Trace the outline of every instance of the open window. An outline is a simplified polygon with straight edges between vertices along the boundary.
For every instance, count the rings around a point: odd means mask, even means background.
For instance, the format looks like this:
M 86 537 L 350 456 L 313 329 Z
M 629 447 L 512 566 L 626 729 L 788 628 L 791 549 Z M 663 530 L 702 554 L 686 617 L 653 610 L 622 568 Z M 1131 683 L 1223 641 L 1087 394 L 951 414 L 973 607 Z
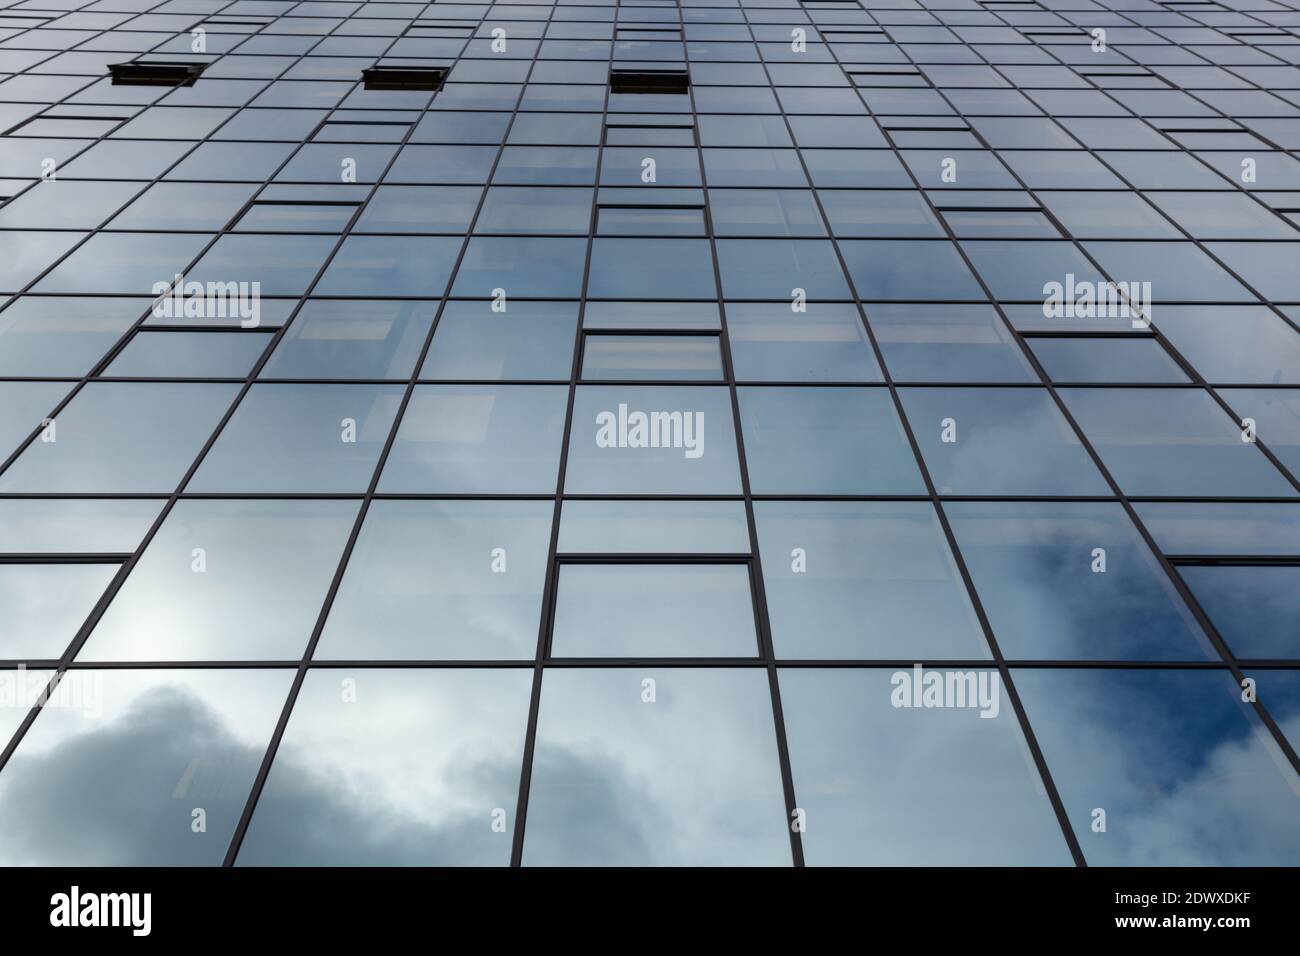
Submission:
M 364 88 L 368 90 L 419 90 L 436 91 L 441 90 L 449 68 L 442 66 L 401 64 L 377 65 L 363 70 Z
M 610 92 L 618 94 L 686 94 L 689 89 L 689 74 L 687 70 L 679 69 L 645 69 L 629 70 L 611 69 L 610 74 Z
M 127 62 L 108 65 L 113 85 L 178 86 L 192 86 L 206 67 L 206 63 L 200 62 L 154 60 L 135 60 Z

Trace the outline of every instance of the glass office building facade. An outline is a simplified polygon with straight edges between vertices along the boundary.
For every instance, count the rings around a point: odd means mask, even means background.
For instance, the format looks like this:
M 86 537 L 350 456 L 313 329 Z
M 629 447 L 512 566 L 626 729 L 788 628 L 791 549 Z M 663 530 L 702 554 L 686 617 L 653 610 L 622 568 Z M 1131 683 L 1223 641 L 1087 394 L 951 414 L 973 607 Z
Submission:
M 0 17 L 0 800 L 0 864 L 1252 865 L 1300 863 L 1300 8 L 1279 0 L 672 0 L 416 3 L 343 0 L 6 0 Z

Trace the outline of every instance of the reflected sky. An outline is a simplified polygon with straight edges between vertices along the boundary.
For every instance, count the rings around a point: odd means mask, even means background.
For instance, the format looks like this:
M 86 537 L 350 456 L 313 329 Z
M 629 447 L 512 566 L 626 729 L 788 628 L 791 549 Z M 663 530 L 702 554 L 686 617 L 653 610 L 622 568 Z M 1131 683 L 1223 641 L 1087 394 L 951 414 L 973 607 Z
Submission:
M 1179 568 L 1179 573 L 1198 602 L 1237 658 L 1272 659 L 1300 659 L 1300 566 L 1185 566 Z
M 548 670 L 544 676 L 524 847 L 524 865 L 791 865 L 791 855 L 766 673 L 759 669 L 634 669 Z
M 385 660 L 404 659 L 532 659 L 536 652 L 543 585 L 554 504 L 547 501 L 376 501 L 370 506 L 315 653 L 317 659 Z
M 195 492 L 365 492 L 369 486 L 381 452 L 387 440 L 403 394 L 402 385 L 323 384 L 256 384 L 249 389 L 186 488 Z
M 978 709 L 894 707 L 891 669 L 784 669 L 779 676 L 797 803 L 807 814 L 802 843 L 807 864 L 845 866 L 1072 865 L 1072 858 L 1004 690 L 997 717 L 982 718 Z
M 915 494 L 924 492 L 923 482 L 887 391 L 883 388 L 775 387 L 741 387 L 738 391 L 747 462 L 752 489 L 755 494 Z
M 944 508 L 1001 650 L 1008 659 L 1119 660 L 1200 660 L 1218 657 L 1118 502 L 951 502 Z
M 292 673 L 280 670 L 200 670 L 74 671 L 64 676 L 65 706 L 45 706 L 0 776 L 0 862 L 4 865 L 77 866 L 218 865 L 223 857 L 288 692 Z M 194 811 L 203 810 L 202 831 Z
M 305 680 L 237 860 L 237 865 L 412 865 L 435 866 L 506 865 L 510 857 L 531 685 L 531 670 L 330 670 L 312 671 Z
M 694 386 L 579 386 L 574 402 L 565 485 L 566 493 L 639 494 L 736 494 L 741 490 L 730 396 L 724 387 Z
M 1271 736 L 1240 700 L 1241 691 L 1226 671 L 1143 671 L 1020 669 L 1013 677 L 1087 862 L 1107 866 L 1234 866 L 1293 865 L 1300 854 L 1300 786 Z M 1105 810 L 1105 832 L 1093 831 L 1096 809 Z
M 926 502 L 760 502 L 753 505 L 763 561 L 768 612 L 778 659 L 865 659 L 922 657 L 959 659 L 988 658 L 989 650 L 949 552 L 932 505 Z
M 196 383 L 91 383 L 81 390 L 56 419 L 56 441 L 34 441 L 0 478 L 0 491 L 59 492 L 173 492 L 238 392 L 237 385 Z
M 744 564 L 620 564 L 616 565 L 564 564 L 559 572 L 551 651 L 553 657 L 755 657 L 758 653 L 748 566 Z
M 899 390 L 903 406 L 939 494 L 978 495 L 1106 495 L 1108 488 L 1083 446 L 1044 389 L 903 388 Z
M 557 549 L 559 553 L 624 553 L 643 554 L 666 553 L 748 553 L 750 548 L 744 503 L 739 501 L 676 501 L 632 500 L 624 501 L 568 500 L 563 503 Z
M 0 564 L 0 616 L 5 622 L 0 634 L 0 659 L 55 659 L 60 657 L 119 568 L 117 564 Z
M 357 501 L 221 500 L 183 499 L 173 508 L 80 652 L 79 660 L 298 660 L 305 649 L 359 507 Z
M 1218 502 L 1138 502 L 1134 507 L 1140 519 L 1152 535 L 1161 551 L 1168 555 L 1267 555 L 1300 556 L 1300 505 L 1284 503 Z
M 414 389 L 388 456 L 378 487 L 379 492 L 444 493 L 547 493 L 555 491 L 567 394 L 563 386 L 421 385 Z
M 0 553 L 127 553 L 135 549 L 161 509 L 162 499 L 34 499 L 0 498 Z
M 1252 443 L 1241 441 L 1241 427 L 1202 389 L 1103 389 L 1065 388 L 1058 392 L 1122 490 L 1131 495 L 1206 496 L 1296 496 L 1296 491 Z

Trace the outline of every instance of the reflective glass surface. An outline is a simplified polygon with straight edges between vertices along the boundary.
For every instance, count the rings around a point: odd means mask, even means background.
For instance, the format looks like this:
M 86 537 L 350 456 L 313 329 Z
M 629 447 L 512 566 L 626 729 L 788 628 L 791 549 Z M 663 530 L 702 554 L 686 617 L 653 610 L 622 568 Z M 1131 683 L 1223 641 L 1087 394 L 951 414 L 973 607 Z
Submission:
M 45 706 L 0 776 L 0 859 L 6 865 L 209 866 L 221 863 L 290 687 L 291 673 L 281 670 L 145 670 L 80 671 L 67 674 L 51 698 L 62 706 Z M 201 814 L 204 829 L 193 826 Z
M 365 669 L 353 671 L 315 671 L 304 682 L 236 865 L 309 866 L 370 865 L 506 865 L 509 861 L 514 817 L 527 718 L 530 683 L 527 670 L 401 670 Z
M 790 852 L 766 675 L 754 669 L 556 669 L 544 675 L 524 848 L 525 865 L 705 865 L 724 861 L 729 865 L 788 865 Z
M 670 865 L 1295 864 L 1300 744 L 1300 63 L 1296 3 L 1161 0 L 534 0 L 513 2 L 12 0 L 0 24 L 0 864 Z M 121 64 L 145 60 L 204 67 L 185 82 L 124 83 Z M 389 67 L 443 67 L 437 88 L 379 88 Z M 666 88 L 631 93 L 654 70 Z M 53 675 L 68 697 L 39 699 Z

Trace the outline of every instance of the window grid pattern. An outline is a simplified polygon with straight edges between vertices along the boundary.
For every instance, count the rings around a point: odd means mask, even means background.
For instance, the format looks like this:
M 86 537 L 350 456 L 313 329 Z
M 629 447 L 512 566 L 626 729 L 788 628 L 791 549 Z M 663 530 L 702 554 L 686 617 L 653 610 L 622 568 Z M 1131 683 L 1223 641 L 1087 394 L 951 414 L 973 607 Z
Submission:
M 326 679 L 412 671 L 429 680 L 506 671 L 530 678 L 504 762 L 516 772 L 509 805 L 472 807 L 493 846 L 424 862 L 626 862 L 565 811 L 599 786 L 556 764 L 579 751 L 572 725 L 621 727 L 628 718 L 604 697 L 621 672 L 645 672 L 702 730 L 704 749 L 735 747 L 772 792 L 723 795 L 699 816 L 738 814 L 746 852 L 685 826 L 640 862 L 888 862 L 856 829 L 838 851 L 814 830 L 837 818 L 816 740 L 819 719 L 847 732 L 830 764 L 871 735 L 901 734 L 849 705 L 875 675 L 925 669 L 996 673 L 1037 812 L 1055 826 L 1028 840 L 1058 864 L 1189 858 L 1124 831 L 1103 847 L 1079 779 L 1086 752 L 1051 699 L 1144 680 L 1163 702 L 1228 702 L 1255 681 L 1262 695 L 1214 726 L 1189 732 L 1194 764 L 1226 739 L 1255 739 L 1277 819 L 1295 821 L 1297 654 L 1285 591 L 1298 566 L 1300 287 L 1292 270 L 1300 212 L 1300 12 L 1281 4 L 1007 3 L 396 4 L 238 0 L 195 7 L 102 0 L 57 13 L 13 4 L 0 28 L 3 187 L 0 239 L 12 252 L 0 315 L 0 386 L 13 396 L 0 450 L 0 505 L 20 519 L 31 509 L 132 501 L 157 507 L 127 545 L 97 548 L 91 531 L 55 534 L 56 547 L 0 546 L 0 565 L 26 590 L 49 569 L 110 569 L 57 653 L 0 653 L 0 669 L 47 674 L 51 689 L 77 675 L 271 672 L 252 769 L 231 772 L 234 810 L 192 862 L 313 862 L 311 853 L 273 833 L 301 783 Z M 419 508 L 536 506 L 545 544 L 527 653 L 410 653 L 334 654 L 333 620 L 383 603 L 375 557 L 401 540 L 369 537 L 390 508 L 449 537 L 479 522 Z M 148 610 L 170 592 L 156 556 L 243 501 L 269 527 L 322 549 L 320 573 L 283 569 L 283 595 L 314 610 L 285 619 L 296 654 L 236 654 L 209 638 L 157 633 Z M 830 610 L 792 592 L 786 570 L 802 547 L 877 507 L 860 543 L 905 514 L 918 522 L 893 542 L 940 556 L 922 576 L 966 612 L 970 654 L 947 654 L 924 622 L 853 654 L 820 649 L 795 626 L 860 628 L 849 591 L 890 586 L 881 560 L 818 584 Z M 610 655 L 567 655 L 558 633 L 587 579 L 567 568 L 623 569 L 608 579 L 634 605 L 698 599 L 682 582 L 739 564 L 754 622 L 752 654 L 653 654 L 632 627 Z M 997 528 L 1041 560 L 1064 539 L 1086 556 L 1103 526 L 1131 546 L 1143 607 L 1111 620 L 1049 602 L 1040 626 L 1152 629 L 1158 592 L 1169 644 L 1128 651 L 1111 633 L 1047 654 L 1019 635 L 1026 619 L 1001 578 L 1021 568 L 987 537 Z M 642 477 L 589 456 L 590 410 L 659 400 L 705 416 L 721 470 L 702 479 L 661 455 Z M 148 290 L 174 276 L 262 280 L 264 322 L 158 320 Z M 1152 280 L 1144 322 L 1044 317 L 1045 282 Z M 746 545 L 650 546 L 646 529 L 684 503 L 738 511 Z M 61 741 L 42 700 L 16 718 L 0 760 L 0 783 L 39 792 L 38 755 Z M 562 547 L 572 510 L 588 504 L 641 514 L 636 546 Z M 145 55 L 209 63 L 193 88 L 111 87 L 106 64 Z M 362 90 L 361 69 L 377 62 L 450 66 L 439 92 Z M 617 68 L 689 68 L 687 95 L 610 94 L 606 77 Z M 643 773 L 673 777 L 643 728 L 602 741 Z M 148 433 L 182 429 L 175 473 L 115 460 L 153 452 Z M 1198 862 L 1268 862 L 1269 818 L 1248 833 L 1244 858 L 1201 846 Z M 466 612 L 441 593 L 425 624 L 474 630 L 492 599 Z M 265 607 L 224 577 L 225 628 L 241 629 Z M 122 858 L 173 860 L 147 827 Z M 730 724 L 744 701 L 771 719 L 738 740 Z M 417 797 L 456 791 L 454 772 L 409 784 Z M 899 813 L 875 796 L 851 785 L 860 815 Z M 642 786 L 663 800 L 697 792 L 671 779 Z M 384 733 L 359 715 L 349 727 L 360 746 Z M 966 862 L 1018 862 L 1008 843 Z M 341 414 L 361 439 L 322 438 Z M 193 54 L 191 29 L 202 23 L 209 51 Z M 151 417 L 173 403 L 189 424 Z M 123 415 L 146 437 L 120 438 Z M 258 20 L 226 33 L 220 17 Z M 76 365 L 60 348 L 95 351 Z

